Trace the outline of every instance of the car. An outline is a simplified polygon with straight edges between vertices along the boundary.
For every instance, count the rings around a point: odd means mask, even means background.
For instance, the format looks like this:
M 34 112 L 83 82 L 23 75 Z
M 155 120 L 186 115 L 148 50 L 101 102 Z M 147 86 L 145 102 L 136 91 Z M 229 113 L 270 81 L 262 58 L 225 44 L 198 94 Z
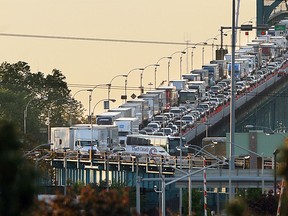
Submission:
M 182 105 L 183 106 L 179 106 L 179 110 L 180 108 L 182 111 L 183 116 L 184 115 L 188 113 L 190 111 L 187 107 Z
M 205 115 L 205 109 L 202 107 L 197 107 L 194 109 L 200 113 L 200 117 L 204 117 Z
M 162 127 L 168 123 L 168 119 L 166 115 L 156 115 L 155 117 L 154 115 L 153 122 L 160 122 L 160 123 Z
M 167 118 L 168 122 L 172 121 L 174 117 L 174 114 L 169 112 L 164 112 L 163 115 L 165 115 Z
M 194 116 L 194 117 L 198 122 L 201 118 L 201 114 L 199 110 L 193 110 L 189 113 Z
M 222 86 L 223 90 L 225 90 L 229 88 L 229 86 L 226 82 L 222 81 L 221 81 L 216 84 Z
M 205 113 L 205 114 L 209 114 L 210 111 L 212 111 L 212 108 L 209 103 L 205 102 L 201 103 L 197 106 L 204 109 Z
M 173 131 L 172 128 L 166 127 L 167 128 L 162 128 L 158 131 L 164 133 L 164 135 L 168 136 L 173 135 Z
M 246 77 L 246 80 L 250 85 L 251 86 L 255 85 L 257 82 L 257 80 L 255 76 L 254 75 L 250 75 Z
M 175 121 L 175 123 L 176 127 L 177 125 L 179 132 L 180 130 L 181 128 L 181 131 L 185 131 L 187 128 L 187 126 L 186 121 L 182 120 L 179 120 Z
M 156 130 L 152 127 L 146 127 L 141 130 L 147 131 L 146 132 L 147 135 L 152 135 L 155 131 Z
M 228 101 L 228 100 L 227 96 L 223 93 L 224 94 L 218 94 L 217 97 L 218 98 L 220 99 L 222 105 L 225 105 Z
M 236 84 L 235 86 L 237 94 L 239 94 L 245 92 L 245 87 L 242 85 L 238 85 Z
M 158 136 L 165 136 L 164 132 L 155 131 L 153 134 L 153 135 Z
M 195 123 L 195 119 L 193 115 L 184 115 L 182 118 L 182 120 L 186 122 L 186 123 L 189 127 L 193 127 Z
M 161 127 L 161 125 L 155 122 L 151 122 L 147 124 L 148 129 L 149 128 L 153 128 L 155 132 L 156 131 L 160 131 L 159 130 Z
M 179 132 L 177 125 L 176 125 L 172 123 L 168 123 L 167 128 L 171 128 L 174 136 L 176 134 Z
M 223 91 L 223 90 L 222 86 L 216 85 L 210 87 L 210 91 L 208 92 L 216 94 L 224 92 Z
M 222 103 L 218 97 L 212 97 L 214 98 L 210 98 L 209 101 L 213 106 L 215 109 L 221 105 L 222 105 Z
M 143 130 L 139 130 L 139 134 L 147 135 L 148 134 L 147 131 L 142 129 Z
M 172 107 L 169 112 L 174 114 L 174 117 L 178 116 L 182 116 L 182 110 L 178 107 Z

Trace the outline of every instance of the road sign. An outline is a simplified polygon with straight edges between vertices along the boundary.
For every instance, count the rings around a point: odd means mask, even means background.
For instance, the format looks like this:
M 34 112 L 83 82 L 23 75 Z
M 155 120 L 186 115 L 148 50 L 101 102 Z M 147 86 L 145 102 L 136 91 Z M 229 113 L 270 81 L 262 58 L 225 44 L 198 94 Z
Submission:
M 240 29 L 242 30 L 240 31 L 252 31 L 253 28 L 252 25 L 241 25 Z
M 133 93 L 131 96 L 132 99 L 135 99 L 136 97 L 137 96 Z
M 275 25 L 274 29 L 275 27 L 275 31 L 285 31 L 286 30 L 286 26 L 284 25 Z

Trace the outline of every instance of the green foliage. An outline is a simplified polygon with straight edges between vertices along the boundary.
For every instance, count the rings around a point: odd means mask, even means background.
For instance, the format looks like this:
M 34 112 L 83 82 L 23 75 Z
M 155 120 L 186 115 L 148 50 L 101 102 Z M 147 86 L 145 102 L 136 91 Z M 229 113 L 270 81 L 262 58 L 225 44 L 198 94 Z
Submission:
M 26 137 L 30 142 L 34 140 L 38 143 L 42 143 L 47 142 L 47 128 L 48 112 L 50 112 L 50 126 L 68 126 L 71 118 L 73 122 L 79 123 L 83 118 L 83 112 L 84 110 L 81 103 L 72 98 L 71 93 L 66 82 L 65 83 L 66 78 L 61 71 L 55 69 L 45 77 L 42 72 L 33 73 L 30 71 L 30 67 L 27 63 L 19 61 L 19 62 L 12 64 L 5 62 L 0 65 L 0 75 L 1 79 L 0 84 L 0 119 L 4 119 L 14 122 L 18 131 L 23 131 L 24 111 L 27 107 L 27 120 L 26 118 L 27 133 Z M 40 128 L 46 129 L 46 134 L 40 133 Z
M 192 189 L 192 212 L 197 215 L 201 215 L 203 212 L 204 207 L 203 202 L 203 192 L 198 191 L 200 190 Z M 183 199 L 184 215 L 188 215 L 188 207 L 189 203 L 188 196 L 189 198 L 188 190 L 185 190 L 183 194 Z
M 248 215 L 247 212 L 248 210 L 247 205 L 244 199 L 238 197 L 227 204 L 226 209 L 227 215 L 232 216 L 243 216 Z
M 99 191 L 93 187 L 89 186 L 84 186 L 80 188 L 78 184 L 77 190 L 69 190 L 67 196 L 65 196 L 58 194 L 55 199 L 48 203 L 42 202 L 38 202 L 33 211 L 33 215 L 37 216 L 60 215 L 69 215 L 102 216 L 122 216 L 137 215 L 134 213 L 130 213 L 128 191 L 124 189 L 110 189 L 109 191 L 103 190 Z M 77 195 L 75 192 L 76 191 L 80 192 Z M 76 194 L 78 199 L 76 201 Z
M 288 179 L 288 148 L 286 147 L 282 147 L 284 148 L 281 148 L 279 152 L 280 152 L 278 158 L 279 166 L 277 172 L 278 170 L 278 175 L 282 176 L 286 181 L 287 183 Z
M 20 150 L 21 143 L 18 140 L 16 131 L 13 125 L 5 121 L 0 121 L 0 186 L 0 215 L 11 216 L 25 215 L 33 201 L 35 189 L 34 184 L 35 175 L 34 168 L 28 164 L 26 162 Z

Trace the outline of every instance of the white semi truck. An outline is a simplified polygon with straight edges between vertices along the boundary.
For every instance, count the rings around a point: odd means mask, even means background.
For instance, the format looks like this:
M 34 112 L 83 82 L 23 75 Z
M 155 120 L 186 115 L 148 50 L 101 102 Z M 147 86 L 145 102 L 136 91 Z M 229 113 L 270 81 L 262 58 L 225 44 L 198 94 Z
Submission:
M 74 150 L 87 151 L 91 148 L 98 151 L 105 151 L 108 149 L 110 149 L 119 144 L 118 131 L 118 127 L 115 125 L 95 125 L 83 124 L 80 124 L 69 127 L 51 127 L 51 150 L 57 151 L 65 149 Z
M 126 144 L 127 135 L 136 134 L 140 133 L 139 132 L 139 119 L 137 118 L 130 118 L 126 117 L 128 118 L 119 118 L 115 120 L 115 123 L 118 127 L 118 134 L 120 145 L 122 146 Z

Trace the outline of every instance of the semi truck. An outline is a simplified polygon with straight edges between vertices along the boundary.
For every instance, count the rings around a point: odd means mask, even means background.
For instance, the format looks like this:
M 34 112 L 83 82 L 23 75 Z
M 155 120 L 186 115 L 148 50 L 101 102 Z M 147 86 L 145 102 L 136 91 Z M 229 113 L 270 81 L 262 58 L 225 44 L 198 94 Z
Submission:
M 115 119 L 120 118 L 122 114 L 120 113 L 122 112 L 103 112 L 105 113 L 97 114 L 96 117 L 96 124 L 99 125 L 113 125 L 115 120 Z
M 199 74 L 200 75 L 200 79 L 201 81 L 205 81 L 206 86 L 208 85 L 209 73 L 209 71 L 205 69 L 194 69 L 196 70 L 192 70 L 191 73 L 195 74 Z
M 113 108 L 108 110 L 108 112 L 121 112 L 121 117 L 135 117 L 135 113 L 132 111 L 134 111 L 133 109 L 129 107 L 121 108 L 117 107 L 119 108 Z
M 115 123 L 118 127 L 118 134 L 120 145 L 122 146 L 126 144 L 127 135 L 135 134 L 139 134 L 139 119 L 137 118 L 131 118 L 125 117 L 127 118 L 119 118 L 115 120 Z
M 206 90 L 206 86 L 205 81 L 192 81 L 188 82 L 188 89 L 193 89 L 197 90 L 197 96 L 198 100 L 203 101 L 206 99 L 206 94 L 205 96 Z
M 161 101 L 159 99 L 159 94 L 154 94 L 150 93 L 152 94 L 145 93 L 147 94 L 142 94 L 137 97 L 144 100 L 146 100 L 148 102 L 149 108 L 152 113 L 153 116 L 159 114 L 161 111 L 160 104 L 161 106 Z
M 118 127 L 115 125 L 101 125 L 77 124 L 79 125 L 74 125 L 70 127 L 51 127 L 51 150 L 56 151 L 66 149 L 72 150 L 87 151 L 91 149 L 98 151 L 105 151 L 119 144 L 118 131 Z
M 160 86 L 159 88 L 158 86 L 156 90 L 164 91 L 165 96 L 164 99 L 161 100 L 162 105 L 162 109 L 160 109 L 164 112 L 165 111 L 169 111 L 170 107 L 175 106 L 178 102 L 178 93 L 175 86 Z
M 174 86 L 175 86 L 177 91 L 179 91 L 187 89 L 187 80 L 183 79 L 181 80 L 170 80 L 169 85 Z
M 227 77 L 227 61 L 225 60 L 214 60 L 210 61 L 210 64 L 218 64 L 219 68 L 219 79 L 223 79 Z
M 142 99 L 132 99 L 134 100 L 129 100 L 125 103 L 119 106 L 119 107 L 123 108 L 124 107 L 132 107 L 130 108 L 134 109 L 135 115 L 135 117 L 139 119 L 140 128 L 141 128 L 145 127 L 148 123 L 150 117 L 152 120 L 152 115 L 150 110 L 149 109 L 148 102 Z
M 205 69 L 209 71 L 208 81 L 208 85 L 211 86 L 215 85 L 216 82 L 219 81 L 220 77 L 219 76 L 219 65 L 217 64 L 206 64 L 208 65 L 204 65 L 203 64 L 202 69 Z

